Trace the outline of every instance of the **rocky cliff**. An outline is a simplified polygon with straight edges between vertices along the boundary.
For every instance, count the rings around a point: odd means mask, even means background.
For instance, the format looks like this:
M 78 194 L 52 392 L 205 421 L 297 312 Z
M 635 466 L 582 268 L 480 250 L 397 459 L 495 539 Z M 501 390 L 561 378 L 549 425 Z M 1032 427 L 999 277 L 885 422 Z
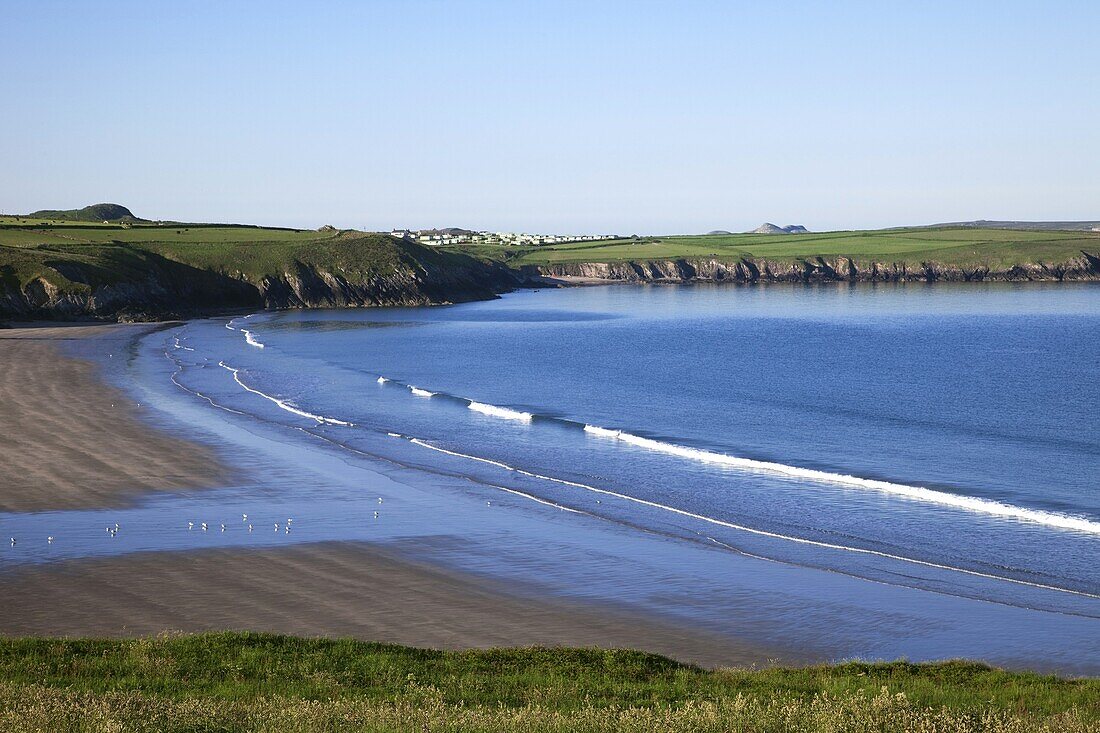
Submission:
M 529 265 L 520 269 L 525 277 L 572 277 L 593 280 L 636 282 L 723 282 L 746 283 L 770 282 L 932 282 L 1029 281 L 1071 281 L 1100 280 L 1100 254 L 1082 252 L 1080 256 L 1061 263 L 1024 263 L 1001 269 L 978 265 L 970 267 L 929 262 L 920 263 L 860 261 L 848 257 L 800 259 L 785 261 L 746 258 L 738 260 L 686 259 Z
M 143 248 L 123 245 L 25 248 L 3 248 L 0 259 L 0 319 L 43 319 L 160 320 L 242 309 L 424 305 L 490 299 L 521 284 L 518 274 L 498 263 L 486 262 L 466 256 L 436 252 L 419 245 L 376 237 L 346 239 L 304 247 L 293 256 L 257 263 L 247 261 L 247 251 L 215 262 L 183 262 Z

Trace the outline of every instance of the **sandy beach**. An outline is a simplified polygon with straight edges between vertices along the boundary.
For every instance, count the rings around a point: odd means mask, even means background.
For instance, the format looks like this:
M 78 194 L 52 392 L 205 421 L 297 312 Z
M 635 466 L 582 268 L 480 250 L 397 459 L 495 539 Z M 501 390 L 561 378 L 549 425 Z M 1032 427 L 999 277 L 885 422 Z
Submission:
M 142 408 L 122 392 L 103 383 L 93 362 L 66 356 L 62 347 L 79 341 L 79 351 L 96 350 L 121 369 L 126 345 L 134 335 L 150 328 L 142 325 L 76 325 L 72 326 L 0 329 L 0 421 L 5 427 L 5 439 L 0 442 L 0 511 L 34 511 L 93 508 L 123 505 L 148 492 L 181 490 L 216 485 L 226 472 L 210 449 L 154 430 L 140 418 Z
M 479 578 L 405 560 L 394 550 L 353 542 L 326 542 L 273 549 L 135 553 L 119 557 L 71 560 L 15 567 L 0 577 L 5 592 L 0 617 L 1 635 L 132 636 L 181 631 L 256 630 L 315 636 L 339 636 L 438 648 L 553 645 L 641 648 L 712 667 L 764 663 L 781 655 L 759 647 L 683 629 L 617 609 L 551 599 L 502 587 Z M 216 487 L 230 471 L 209 448 L 154 429 L 137 403 L 99 378 L 101 358 L 94 361 L 69 356 L 97 351 L 121 354 L 139 326 L 83 326 L 0 330 L 0 414 L 7 438 L 0 446 L 0 511 L 18 512 L 109 507 L 135 501 L 151 492 Z
M 316 543 L 272 550 L 208 550 L 179 553 L 141 553 L 117 559 L 84 560 L 26 568 L 4 577 L 5 601 L 0 607 L 0 630 L 5 635 L 134 636 L 176 631 L 255 630 L 310 636 L 346 637 L 446 649 L 504 646 L 555 645 L 640 648 L 707 666 L 728 666 L 767 662 L 769 657 L 761 649 L 719 637 L 688 631 L 620 611 L 518 595 L 480 579 L 406 561 L 392 552 L 356 543 Z

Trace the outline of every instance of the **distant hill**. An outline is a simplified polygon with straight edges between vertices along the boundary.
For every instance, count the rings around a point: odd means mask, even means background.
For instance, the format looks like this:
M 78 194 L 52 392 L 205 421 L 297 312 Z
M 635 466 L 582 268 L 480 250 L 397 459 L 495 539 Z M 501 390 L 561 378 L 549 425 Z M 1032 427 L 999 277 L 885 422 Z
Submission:
M 446 236 L 470 235 L 478 233 L 476 231 L 455 227 L 448 227 L 440 229 L 418 230 L 418 233 L 422 235 L 437 236 L 441 235 Z
M 28 218 L 51 219 L 55 220 L 89 222 L 128 222 L 147 221 L 137 217 L 127 208 L 121 205 L 110 203 L 99 203 L 79 209 L 61 210 L 41 210 L 27 214 Z
M 803 225 L 789 225 L 784 227 L 780 227 L 771 223 L 765 223 L 748 233 L 759 234 L 793 234 L 808 233 L 808 231 Z
M 1003 221 L 977 220 L 975 221 L 946 223 L 931 225 L 932 228 L 948 227 L 955 228 L 960 227 L 990 229 L 1028 230 L 1041 231 L 1100 231 L 1100 221 Z
M 725 230 L 714 230 L 707 232 L 707 236 L 728 235 L 732 235 L 733 233 L 729 231 Z

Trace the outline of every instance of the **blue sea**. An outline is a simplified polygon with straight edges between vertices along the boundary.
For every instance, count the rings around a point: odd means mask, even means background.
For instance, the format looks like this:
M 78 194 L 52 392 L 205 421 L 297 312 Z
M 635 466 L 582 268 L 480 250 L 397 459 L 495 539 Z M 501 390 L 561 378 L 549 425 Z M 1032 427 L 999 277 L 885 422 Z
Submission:
M 133 344 L 121 382 L 166 427 L 218 447 L 240 478 L 233 485 L 156 498 L 127 510 L 0 515 L 3 526 L 58 535 L 50 560 L 151 550 L 343 540 L 376 542 L 414 557 L 552 595 L 628 608 L 689 627 L 745 638 L 793 659 L 973 657 L 1016 666 L 1098 674 L 1100 663 L 1100 288 L 1090 285 L 622 286 L 522 291 L 495 301 L 445 307 L 271 312 L 195 321 L 149 334 Z M 129 530 L 112 543 L 101 537 L 103 522 L 122 518 Z M 228 522 L 227 532 L 195 533 L 187 521 Z M 0 564 L 42 561 L 13 551 Z M 246 512 L 263 531 L 246 532 L 240 516 Z M 270 528 L 293 515 L 293 534 Z

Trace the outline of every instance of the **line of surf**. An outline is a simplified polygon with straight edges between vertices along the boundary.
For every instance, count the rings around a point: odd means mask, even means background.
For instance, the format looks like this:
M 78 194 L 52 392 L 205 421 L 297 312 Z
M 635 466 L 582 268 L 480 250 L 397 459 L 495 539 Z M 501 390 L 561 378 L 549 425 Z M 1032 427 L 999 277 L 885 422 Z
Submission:
M 470 400 L 467 405 L 469 409 L 479 413 L 494 417 L 519 421 L 524 422 L 530 422 L 534 416 L 531 413 L 474 401 Z
M 710 524 L 765 537 L 816 547 L 877 557 L 971 576 L 1096 599 L 1100 599 L 1100 595 L 1053 585 L 1023 580 L 894 554 L 876 550 L 820 541 L 758 529 L 715 518 L 608 489 L 603 489 L 582 483 L 536 473 L 495 460 L 442 448 L 422 439 L 390 433 L 421 447 L 449 455 L 495 466 L 525 476 L 573 487 L 683 516 Z
M 641 449 L 749 473 L 764 473 L 793 479 L 879 492 L 906 499 L 1060 529 L 1100 535 L 1100 522 L 1085 517 L 1019 506 L 991 499 L 898 483 L 736 456 L 648 438 L 624 431 L 583 423 L 583 431 L 595 437 L 619 441 Z M 531 422 L 536 416 L 532 413 L 480 402 L 463 397 L 445 395 L 467 405 L 469 409 L 489 416 L 521 422 Z M 403 383 L 414 396 L 431 397 L 441 394 Z M 380 375 L 377 380 L 380 384 L 401 383 Z M 578 424 L 559 418 L 549 418 L 574 425 Z
M 531 422 L 534 417 L 533 413 L 481 402 L 463 397 L 459 397 L 431 391 L 409 384 L 404 384 L 380 375 L 376 380 L 378 384 L 400 384 L 408 389 L 410 393 L 418 397 L 427 398 L 438 396 L 444 396 L 465 403 L 469 410 L 488 416 L 522 422 Z
M 643 437 L 626 432 L 585 424 L 585 432 L 600 438 L 617 440 L 639 448 L 687 459 L 749 472 L 767 473 L 791 478 L 877 491 L 918 501 L 1058 528 L 1100 535 L 1100 523 L 1087 518 L 1013 505 L 990 499 L 951 493 L 927 488 L 853 476 L 765 461 L 744 458 L 665 442 Z
M 287 401 L 273 396 L 251 387 L 240 378 L 240 370 L 229 365 L 222 361 L 218 361 L 219 366 L 232 373 L 234 381 L 242 388 L 275 404 L 282 409 L 296 415 L 317 421 L 317 423 L 353 427 L 353 423 L 308 412 L 299 408 Z

